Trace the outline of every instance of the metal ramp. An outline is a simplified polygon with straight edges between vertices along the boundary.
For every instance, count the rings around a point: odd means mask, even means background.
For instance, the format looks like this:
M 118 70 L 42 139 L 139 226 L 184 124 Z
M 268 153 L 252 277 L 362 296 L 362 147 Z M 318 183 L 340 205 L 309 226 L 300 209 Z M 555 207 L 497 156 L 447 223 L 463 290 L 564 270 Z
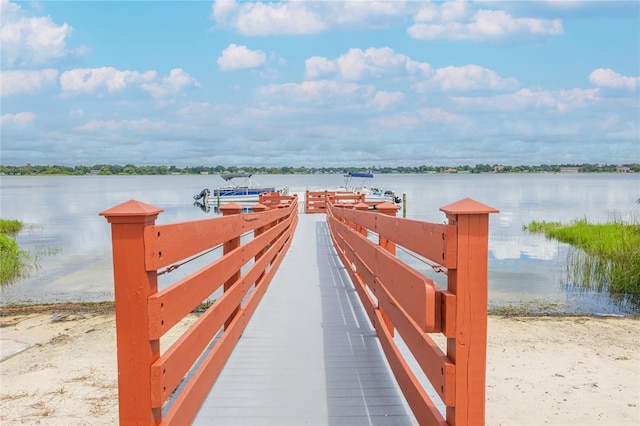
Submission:
M 280 426 L 319 425 L 417 425 L 391 373 L 376 336 L 360 304 L 357 294 L 333 249 L 324 215 L 302 214 L 290 249 L 222 372 L 196 416 L 193 425 L 276 425 Z

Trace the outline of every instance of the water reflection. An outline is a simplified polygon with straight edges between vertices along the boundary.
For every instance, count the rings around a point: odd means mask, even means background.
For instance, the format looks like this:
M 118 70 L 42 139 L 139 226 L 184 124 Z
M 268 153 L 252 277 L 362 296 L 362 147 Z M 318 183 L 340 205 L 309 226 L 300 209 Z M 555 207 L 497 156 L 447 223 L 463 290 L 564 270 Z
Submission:
M 208 213 L 210 212 L 211 208 L 209 204 L 205 202 L 206 203 L 203 203 L 199 201 L 196 201 L 192 204 L 196 207 L 200 208 L 203 212 Z
M 556 242 L 537 235 L 531 236 L 494 236 L 489 239 L 489 250 L 491 255 L 497 260 L 514 259 L 528 259 L 551 260 L 557 257 L 559 245 L 560 244 Z

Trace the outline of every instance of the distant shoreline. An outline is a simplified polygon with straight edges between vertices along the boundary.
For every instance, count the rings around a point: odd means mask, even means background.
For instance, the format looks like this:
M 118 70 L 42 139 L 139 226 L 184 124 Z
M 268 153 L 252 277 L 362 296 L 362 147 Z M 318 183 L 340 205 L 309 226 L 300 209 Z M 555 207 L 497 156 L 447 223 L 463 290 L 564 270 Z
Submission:
M 62 165 L 32 165 L 28 164 L 19 166 L 7 165 L 0 165 L 0 175 L 7 176 L 44 176 L 75 175 L 79 176 L 92 175 L 122 175 L 126 176 L 147 175 L 218 175 L 224 173 L 244 172 L 263 175 L 342 174 L 348 171 L 353 172 L 370 172 L 376 174 L 474 174 L 549 173 L 573 174 L 580 173 L 640 173 L 640 163 L 606 164 L 585 164 L 523 165 L 482 164 L 453 166 L 447 165 L 429 166 L 425 165 L 415 166 L 361 167 L 344 166 L 338 167 L 292 167 L 288 166 L 270 167 L 264 167 L 244 166 L 240 167 L 210 166 L 181 167 L 161 165 L 116 165 L 101 164 L 89 166 L 85 165 L 66 166 Z

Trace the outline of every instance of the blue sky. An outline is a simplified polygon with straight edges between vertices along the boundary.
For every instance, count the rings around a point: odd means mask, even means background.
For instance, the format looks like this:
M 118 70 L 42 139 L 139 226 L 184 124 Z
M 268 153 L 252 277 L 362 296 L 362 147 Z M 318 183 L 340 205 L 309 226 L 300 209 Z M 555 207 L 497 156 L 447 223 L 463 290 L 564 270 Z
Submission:
M 41 1 L 17 2 L 1 0 L 1 165 L 45 164 L 74 165 L 115 164 L 195 166 L 391 166 L 503 164 L 507 165 L 587 163 L 613 164 L 640 163 L 640 2 L 636 1 L 302 1 L 250 2 L 224 1 Z

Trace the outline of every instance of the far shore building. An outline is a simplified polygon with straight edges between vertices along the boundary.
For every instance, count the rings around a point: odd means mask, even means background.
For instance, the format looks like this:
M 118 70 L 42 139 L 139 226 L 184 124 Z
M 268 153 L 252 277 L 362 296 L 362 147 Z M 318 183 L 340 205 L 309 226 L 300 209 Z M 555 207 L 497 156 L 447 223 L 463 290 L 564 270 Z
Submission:
M 617 166 L 616 165 L 615 170 L 617 173 L 631 173 L 632 171 L 630 167 L 624 166 Z
M 579 171 L 579 167 L 561 167 L 560 170 L 561 173 L 578 173 Z

